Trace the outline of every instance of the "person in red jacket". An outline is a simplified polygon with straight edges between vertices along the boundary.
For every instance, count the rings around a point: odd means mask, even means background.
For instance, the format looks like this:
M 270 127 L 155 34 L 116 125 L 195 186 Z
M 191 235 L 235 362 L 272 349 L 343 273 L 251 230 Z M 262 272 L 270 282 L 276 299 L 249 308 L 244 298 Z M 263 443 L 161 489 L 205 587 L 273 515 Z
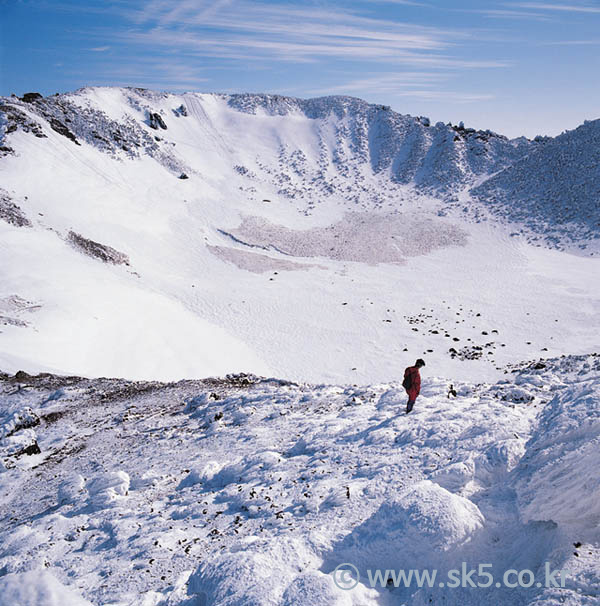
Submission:
M 419 369 L 425 366 L 425 363 L 423 359 L 417 359 L 414 366 L 408 367 L 405 370 L 404 375 L 403 386 L 407 392 L 409 398 L 407 403 L 406 414 L 410 413 L 412 410 L 416 399 L 420 392 L 421 380 Z

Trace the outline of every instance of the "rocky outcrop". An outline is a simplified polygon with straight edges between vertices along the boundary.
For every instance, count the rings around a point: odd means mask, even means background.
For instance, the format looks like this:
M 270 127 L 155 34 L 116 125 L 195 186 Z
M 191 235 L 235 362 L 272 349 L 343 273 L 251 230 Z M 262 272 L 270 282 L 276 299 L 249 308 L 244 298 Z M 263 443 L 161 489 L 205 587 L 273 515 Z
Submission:
M 155 112 L 151 112 L 149 115 L 149 126 L 156 130 L 160 129 L 167 130 L 167 126 L 164 121 L 161 115 Z
M 86 238 L 75 232 L 70 231 L 68 235 L 68 241 L 75 247 L 89 256 L 99 259 L 103 262 L 118 265 L 120 264 L 129 265 L 129 260 L 128 256 L 107 245 L 104 245 Z
M 19 206 L 16 205 L 11 199 L 8 193 L 4 190 L 0 189 L 0 219 L 5 221 L 8 223 L 18 227 L 31 227 L 31 223 Z
M 26 93 L 19 99 L 22 101 L 26 103 L 32 103 L 37 101 L 43 99 L 43 97 L 40 93 L 34 92 L 28 92 L 30 93 Z
M 37 122 L 29 118 L 26 113 L 25 113 L 15 106 L 5 103 L 0 103 L 0 113 L 3 114 L 6 122 L 5 131 L 5 135 L 11 134 L 19 129 L 26 133 L 30 133 L 39 138 L 44 138 L 48 137 L 43 132 L 41 125 Z
M 80 144 L 75 136 L 68 128 L 68 127 L 59 120 L 55 118 L 51 118 L 49 122 L 52 129 L 56 132 L 64 136 L 74 142 L 75 144 L 80 145 Z

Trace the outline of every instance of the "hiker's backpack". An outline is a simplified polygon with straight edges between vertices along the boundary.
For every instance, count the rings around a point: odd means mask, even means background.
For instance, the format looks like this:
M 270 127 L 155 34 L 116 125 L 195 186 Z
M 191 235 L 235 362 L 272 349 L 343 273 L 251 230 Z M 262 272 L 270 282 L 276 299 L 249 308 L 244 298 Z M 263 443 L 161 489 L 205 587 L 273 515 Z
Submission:
M 409 371 L 409 373 L 407 373 L 403 380 L 402 385 L 406 390 L 410 389 L 412 385 L 412 375 Z

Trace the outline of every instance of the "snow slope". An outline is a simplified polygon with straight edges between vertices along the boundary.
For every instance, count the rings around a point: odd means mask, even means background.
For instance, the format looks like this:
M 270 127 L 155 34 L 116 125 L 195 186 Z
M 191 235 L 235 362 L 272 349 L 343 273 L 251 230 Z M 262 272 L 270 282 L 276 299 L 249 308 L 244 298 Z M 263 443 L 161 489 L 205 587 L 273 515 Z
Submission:
M 591 123 L 552 141 L 509 140 L 493 133 L 437 124 L 344 96 L 302 100 L 270 95 L 165 94 L 137 89 L 88 88 L 64 96 L 2 98 L 0 155 L 0 368 L 165 380 L 247 371 L 301 381 L 370 383 L 391 381 L 416 357 L 424 357 L 433 373 L 464 380 L 496 380 L 505 364 L 542 355 L 582 354 L 594 351 L 599 336 L 598 229 L 584 214 L 598 202 L 593 187 L 570 188 L 556 177 L 549 193 L 571 197 L 588 231 L 562 230 L 557 218 L 554 249 L 531 240 L 541 215 L 555 221 L 541 196 L 520 199 L 520 190 L 501 203 L 479 194 L 490 174 L 497 173 L 499 188 L 513 173 L 543 179 L 544 163 L 533 158 L 557 157 L 569 176 L 584 156 L 591 160 L 581 169 L 582 183 L 596 174 Z M 555 249 L 569 246 L 575 233 L 577 256 Z M 520 223 L 502 223 L 501 214 Z M 510 208 L 524 209 L 517 217 Z
M 448 400 L 446 379 L 428 378 L 413 415 L 404 416 L 405 393 L 398 383 L 363 386 L 298 384 L 243 375 L 168 384 L 41 376 L 2 377 L 0 384 L 0 517 L 0 604 L 93 604 L 99 606 L 353 605 L 424 604 L 521 606 L 600 604 L 600 543 L 598 497 L 598 428 L 600 359 L 592 355 L 549 359 L 519 365 L 494 384 L 454 383 L 459 396 Z M 369 570 L 438 570 L 434 586 L 369 583 Z M 440 587 L 439 582 L 464 564 L 473 570 L 483 563 L 495 579 L 489 587 Z M 359 570 L 361 582 L 353 590 L 341 590 L 335 568 L 349 562 Z M 536 580 L 530 588 L 503 586 L 504 572 L 529 570 Z M 546 567 L 565 571 L 564 587 L 544 587 Z M 36 443 L 40 452 L 27 456 L 16 451 Z M 474 583 L 488 584 L 486 576 L 473 576 Z
M 541 146 L 514 165 L 507 168 L 473 189 L 473 195 L 490 206 L 498 213 L 517 223 L 525 225 L 528 232 L 548 245 L 559 246 L 576 243 L 582 251 L 586 249 L 590 241 L 597 237 L 600 219 L 600 120 L 589 121 L 572 131 L 568 131 Z M 531 213 L 531 207 L 538 209 L 538 213 Z

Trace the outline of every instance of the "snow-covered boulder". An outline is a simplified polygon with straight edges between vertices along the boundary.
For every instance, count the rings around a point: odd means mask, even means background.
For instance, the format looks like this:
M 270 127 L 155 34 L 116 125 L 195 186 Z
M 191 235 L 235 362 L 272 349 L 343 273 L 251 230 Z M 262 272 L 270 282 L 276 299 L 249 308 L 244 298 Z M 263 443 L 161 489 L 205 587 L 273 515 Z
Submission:
M 469 541 L 484 524 L 484 518 L 476 505 L 468 499 L 450 492 L 427 479 L 418 483 L 390 502 L 385 503 L 368 519 L 351 533 L 337 548 L 335 560 L 351 562 L 361 570 L 372 569 L 389 569 L 431 567 L 433 563 L 443 563 L 447 552 L 454 551 Z
M 33 570 L 27 572 L 11 574 L 0 577 L 0 606 L 92 606 L 90 602 L 86 600 L 75 590 L 64 585 L 49 572 L 44 570 Z
M 191 469 L 184 479 L 180 483 L 178 486 L 178 490 L 193 486 L 199 484 L 208 482 L 222 469 L 222 464 L 215 461 L 210 461 L 200 468 L 195 468 Z
M 123 471 L 114 471 L 101 474 L 93 478 L 88 482 L 87 487 L 90 505 L 103 507 L 122 497 L 127 496 L 129 490 L 130 480 L 129 475 Z
M 339 588 L 335 583 L 332 575 L 328 575 L 318 571 L 308 571 L 296 577 L 284 592 L 281 602 L 281 606 L 296 606 L 300 605 L 321 606 L 375 606 L 380 604 L 378 592 L 360 583 L 350 591 Z
M 26 406 L 19 410 L 13 412 L 0 420 L 0 439 L 8 437 L 13 435 L 19 431 L 37 426 L 40 422 L 39 417 L 35 414 L 31 408 Z
M 474 471 L 474 462 L 470 459 L 453 463 L 442 468 L 432 474 L 431 479 L 436 483 L 445 488 L 451 492 L 457 492 L 464 487 L 467 483 L 473 479 Z
M 238 606 L 242 603 L 246 606 L 281 606 L 282 597 L 286 589 L 300 572 L 309 566 L 314 568 L 317 562 L 317 558 L 302 541 L 295 539 L 284 541 L 266 541 L 251 537 L 201 565 L 190 577 L 188 583 L 188 594 L 195 597 L 197 606 Z

